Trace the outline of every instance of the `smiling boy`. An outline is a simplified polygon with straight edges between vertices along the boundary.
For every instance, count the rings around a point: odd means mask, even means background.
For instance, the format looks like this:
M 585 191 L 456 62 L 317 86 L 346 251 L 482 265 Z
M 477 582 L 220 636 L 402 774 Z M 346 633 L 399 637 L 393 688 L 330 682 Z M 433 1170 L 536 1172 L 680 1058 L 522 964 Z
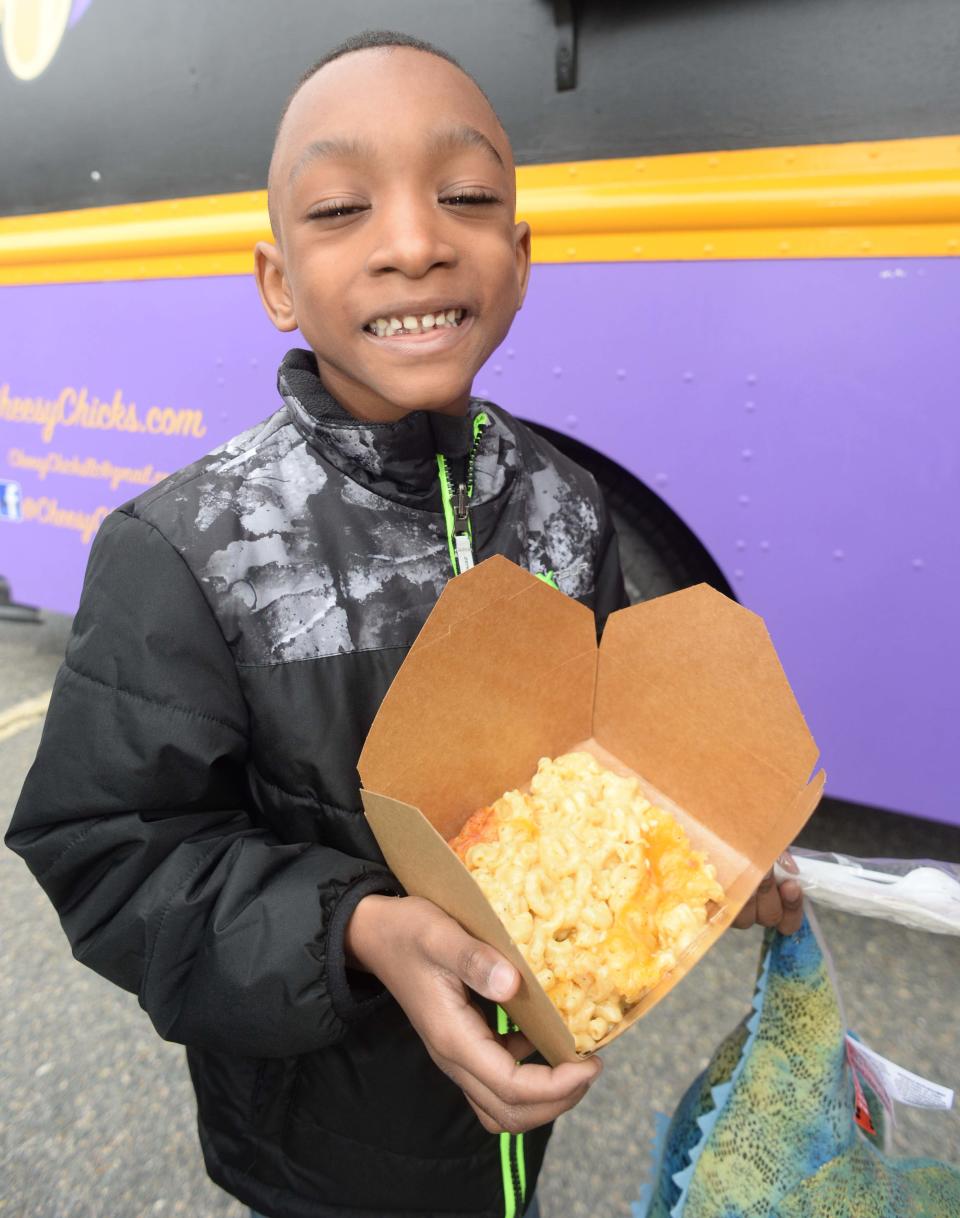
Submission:
M 474 562 L 500 552 L 595 608 L 599 623 L 624 600 L 614 537 L 593 479 L 497 406 L 470 397 L 474 375 L 504 338 L 527 289 L 530 229 L 516 220 L 511 146 L 484 94 L 444 53 L 398 34 L 363 35 L 331 53 L 300 83 L 283 115 L 270 168 L 269 203 L 275 242 L 256 246 L 260 299 L 279 330 L 299 329 L 310 349 L 290 351 L 278 373 L 282 406 L 272 417 L 113 513 L 92 549 L 83 596 L 40 746 L 8 835 L 56 904 L 77 958 L 137 995 L 162 1037 L 186 1044 L 208 1172 L 233 1195 L 272 1218 L 382 1218 L 385 1214 L 503 1218 L 528 1213 L 552 1120 L 578 1102 L 601 1069 L 598 1059 L 552 1068 L 532 1062 L 523 1036 L 491 1031 L 492 1004 L 510 998 L 520 982 L 514 968 L 427 901 L 400 895 L 361 813 L 355 762 L 380 701 L 445 583 Z M 451 677 L 469 698 L 469 654 Z M 775 889 L 764 897 L 763 920 L 781 917 Z
M 269 174 L 270 211 L 276 243 L 257 245 L 257 280 L 266 309 L 279 329 L 298 328 L 316 356 L 318 372 L 328 392 L 356 418 L 393 423 L 415 409 L 464 416 L 476 372 L 505 337 L 526 292 L 530 260 L 530 226 L 515 222 L 515 174 L 510 144 L 487 99 L 469 77 L 445 59 L 407 46 L 340 55 L 309 77 L 293 97 L 281 124 Z

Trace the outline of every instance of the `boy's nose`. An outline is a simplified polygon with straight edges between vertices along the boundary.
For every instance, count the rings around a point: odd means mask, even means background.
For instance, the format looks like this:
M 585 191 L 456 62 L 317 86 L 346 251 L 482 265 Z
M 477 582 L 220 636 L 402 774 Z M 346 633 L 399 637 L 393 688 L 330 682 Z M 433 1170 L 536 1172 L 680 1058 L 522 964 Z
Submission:
M 435 207 L 419 207 L 407 206 L 382 215 L 375 228 L 376 236 L 374 247 L 368 259 L 368 270 L 372 273 L 382 273 L 393 270 L 412 278 L 420 278 L 436 266 L 452 266 L 456 261 L 456 250 L 441 232 L 441 219 Z

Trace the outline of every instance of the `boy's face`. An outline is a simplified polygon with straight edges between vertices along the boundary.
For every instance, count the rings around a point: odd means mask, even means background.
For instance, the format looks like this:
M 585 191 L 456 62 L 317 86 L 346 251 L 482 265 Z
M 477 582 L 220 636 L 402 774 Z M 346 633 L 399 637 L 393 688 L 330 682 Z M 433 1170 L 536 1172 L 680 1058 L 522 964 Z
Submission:
M 503 340 L 525 293 L 529 266 L 529 227 L 515 222 L 515 176 L 510 144 L 485 98 L 464 74 L 443 59 L 408 48 L 357 51 L 332 62 L 306 83 L 294 99 L 279 134 L 271 166 L 270 201 L 276 246 L 262 241 L 256 248 L 257 280 L 264 305 L 278 330 L 299 329 L 314 351 L 325 387 L 358 418 L 391 422 L 416 409 L 463 413 L 476 371 Z M 442 324 L 440 315 L 457 309 L 457 322 Z

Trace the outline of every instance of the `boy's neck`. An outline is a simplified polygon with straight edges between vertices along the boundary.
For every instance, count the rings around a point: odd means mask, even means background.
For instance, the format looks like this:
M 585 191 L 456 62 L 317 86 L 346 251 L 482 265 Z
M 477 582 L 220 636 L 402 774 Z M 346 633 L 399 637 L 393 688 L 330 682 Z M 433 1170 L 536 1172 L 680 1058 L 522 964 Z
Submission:
M 390 402 L 367 387 L 342 375 L 336 367 L 321 359 L 313 352 L 318 374 L 327 391 L 347 413 L 361 422 L 382 423 L 396 423 L 418 410 L 425 410 L 429 413 L 462 418 L 468 411 L 470 399 L 469 389 L 449 403 L 430 407 L 419 405 L 407 407 Z

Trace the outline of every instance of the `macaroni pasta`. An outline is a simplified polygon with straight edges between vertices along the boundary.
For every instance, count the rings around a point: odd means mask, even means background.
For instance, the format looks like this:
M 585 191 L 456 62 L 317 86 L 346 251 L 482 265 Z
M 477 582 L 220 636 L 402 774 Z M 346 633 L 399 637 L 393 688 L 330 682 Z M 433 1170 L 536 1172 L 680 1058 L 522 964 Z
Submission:
M 473 815 L 450 844 L 478 883 L 573 1034 L 578 1052 L 591 1050 L 622 1019 L 626 1011 L 670 969 L 706 923 L 708 901 L 722 901 L 724 893 L 704 853 L 692 850 L 687 836 L 673 816 L 647 802 L 636 779 L 612 774 L 587 753 L 571 753 L 553 760 L 542 758 L 528 794 L 513 790 Z

